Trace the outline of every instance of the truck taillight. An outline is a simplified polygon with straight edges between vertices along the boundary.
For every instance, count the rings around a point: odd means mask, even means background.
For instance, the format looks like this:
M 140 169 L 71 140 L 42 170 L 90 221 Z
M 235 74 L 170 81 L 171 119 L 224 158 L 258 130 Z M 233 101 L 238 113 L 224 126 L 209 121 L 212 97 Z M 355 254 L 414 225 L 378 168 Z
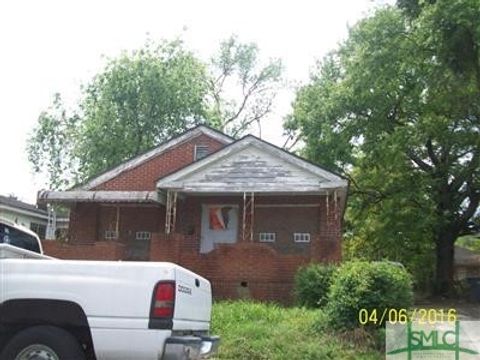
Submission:
M 175 281 L 163 281 L 156 284 L 154 291 L 151 312 L 151 318 L 162 319 L 170 319 L 173 317 L 175 302 Z

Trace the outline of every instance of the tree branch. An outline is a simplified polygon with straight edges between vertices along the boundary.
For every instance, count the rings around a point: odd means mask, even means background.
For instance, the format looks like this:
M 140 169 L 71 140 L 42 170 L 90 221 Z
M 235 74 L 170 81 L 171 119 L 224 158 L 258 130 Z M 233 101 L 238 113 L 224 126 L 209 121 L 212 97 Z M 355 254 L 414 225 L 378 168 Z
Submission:
M 257 79 L 252 85 L 249 89 L 244 98 L 239 108 L 235 114 L 224 122 L 223 125 L 224 127 L 238 118 L 238 117 L 244 109 L 246 105 L 248 100 L 258 86 L 260 78 L 257 78 Z
M 457 225 L 460 230 L 464 228 L 468 223 L 468 222 L 474 215 L 478 208 L 480 201 L 480 191 L 476 190 L 478 191 L 472 191 L 472 192 L 469 197 L 470 202 L 464 212 L 462 213 L 457 221 Z
M 253 122 L 258 121 L 263 117 L 270 112 L 272 104 L 272 101 L 269 101 L 269 102 L 266 106 L 262 112 L 256 113 L 253 117 L 249 119 L 244 121 L 240 126 L 240 127 L 233 132 L 232 136 L 235 137 L 239 134 L 238 133 L 242 132 L 250 126 Z
M 478 168 L 480 160 L 480 149 L 477 148 L 472 157 L 469 164 L 464 167 L 463 171 L 448 184 L 449 191 L 455 192 L 458 191 L 465 182 L 472 178 L 473 172 Z
M 426 143 L 427 152 L 431 161 L 435 166 L 439 165 L 439 161 L 433 149 L 432 139 L 428 139 Z
M 411 151 L 407 151 L 407 156 L 421 169 L 426 172 L 432 173 L 431 172 L 433 171 L 433 167 L 425 162 L 420 158 L 412 151 L 410 150 Z
M 287 138 L 284 144 L 283 144 L 282 148 L 288 151 L 290 151 L 298 142 L 301 138 L 301 136 L 302 135 L 298 134 L 295 136 L 291 135 L 287 137 Z M 292 144 L 288 146 L 287 145 L 290 140 L 293 140 Z

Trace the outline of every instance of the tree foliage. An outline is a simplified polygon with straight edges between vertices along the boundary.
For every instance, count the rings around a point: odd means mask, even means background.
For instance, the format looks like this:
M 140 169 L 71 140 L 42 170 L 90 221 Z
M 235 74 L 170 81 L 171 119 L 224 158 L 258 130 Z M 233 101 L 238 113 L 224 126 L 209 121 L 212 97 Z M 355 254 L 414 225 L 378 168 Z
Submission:
M 327 302 L 329 289 L 336 272 L 337 266 L 333 264 L 324 264 L 313 263 L 299 268 L 295 275 L 295 279 L 294 292 L 297 305 L 313 308 L 325 306 Z
M 259 63 L 259 49 L 255 43 L 240 43 L 236 36 L 232 36 L 221 43 L 218 53 L 212 60 L 212 77 L 210 83 L 210 105 L 209 120 L 213 125 L 235 137 L 241 134 L 250 128 L 252 124 L 257 125 L 261 134 L 261 121 L 271 110 L 278 90 L 281 84 L 282 65 L 280 59 L 273 59 L 264 65 Z
M 75 161 L 75 151 L 74 147 L 79 119 L 76 115 L 69 115 L 66 110 L 59 93 L 54 96 L 53 104 L 45 111 L 40 114 L 37 125 L 28 142 L 27 147 L 28 159 L 32 165 L 34 171 L 48 178 L 48 181 L 52 188 L 63 188 L 69 185 L 71 181 L 78 178 L 78 165 Z
M 66 110 L 59 96 L 55 98 L 52 106 L 41 114 L 29 140 L 27 150 L 35 172 L 42 172 L 49 177 L 49 187 L 56 189 L 63 188 L 97 174 L 160 143 L 165 140 L 199 123 L 207 123 L 236 136 L 240 135 L 255 123 L 259 123 L 270 111 L 280 80 L 281 66 L 278 61 L 269 62 L 266 66 L 260 67 L 257 45 L 240 43 L 234 36 L 221 44 L 219 53 L 210 66 L 199 59 L 178 40 L 158 43 L 148 41 L 143 48 L 129 53 L 125 52 L 116 58 L 109 59 L 104 69 L 93 78 L 83 89 L 78 108 L 71 111 Z M 235 90 L 239 90 L 240 97 L 236 96 Z
M 156 45 L 149 43 L 142 49 L 129 54 L 125 53 L 118 58 L 110 60 L 105 69 L 93 79 L 86 88 L 81 106 L 83 122 L 81 127 L 78 146 L 80 157 L 80 173 L 91 176 L 146 150 L 193 125 L 202 122 L 205 114 L 205 97 L 207 93 L 207 74 L 205 66 L 190 52 L 185 49 L 179 41 Z
M 480 196 L 479 169 L 480 145 L 480 77 L 479 64 L 480 28 L 477 20 L 480 16 L 479 0 L 456 0 L 452 1 L 423 2 L 403 1 L 399 6 L 379 9 L 374 15 L 363 20 L 352 29 L 346 42 L 320 62 L 310 82 L 298 91 L 292 114 L 286 123 L 287 129 L 298 133 L 305 142 L 305 154 L 313 160 L 327 164 L 348 175 L 352 185 L 348 217 L 351 224 L 351 246 L 367 257 L 401 260 L 418 272 L 432 261 L 432 249 L 436 249 L 436 284 L 439 291 L 444 292 L 451 288 L 453 272 L 453 246 L 455 239 L 469 228 L 469 223 L 478 207 Z
M 410 309 L 413 303 L 412 279 L 406 269 L 398 264 L 387 262 L 354 261 L 345 263 L 337 270 L 330 286 L 327 303 L 325 310 L 328 315 L 330 326 L 337 329 L 350 329 L 364 325 L 359 322 L 360 313 L 366 310 L 372 317 L 373 322 L 367 322 L 366 326 L 373 327 L 379 327 L 384 326 L 381 313 L 383 309 Z

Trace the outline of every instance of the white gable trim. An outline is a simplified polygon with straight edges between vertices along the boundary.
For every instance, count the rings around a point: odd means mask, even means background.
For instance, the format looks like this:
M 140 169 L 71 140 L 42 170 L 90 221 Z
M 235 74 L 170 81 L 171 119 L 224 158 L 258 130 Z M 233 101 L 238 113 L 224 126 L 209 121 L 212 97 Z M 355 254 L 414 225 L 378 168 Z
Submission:
M 90 190 L 103 183 L 114 178 L 124 172 L 134 168 L 172 148 L 179 144 L 180 144 L 191 138 L 193 138 L 203 134 L 208 136 L 224 144 L 229 144 L 234 141 L 232 138 L 219 132 L 202 125 L 200 125 L 165 143 L 145 153 L 135 157 L 100 175 L 90 180 L 86 183 L 74 189 Z
M 348 182 L 341 177 L 282 150 L 253 136 L 248 135 L 235 143 L 180 170 L 172 174 L 162 178 L 157 181 L 157 188 L 170 187 L 173 182 L 177 182 L 181 183 L 182 178 L 202 170 L 212 164 L 220 160 L 249 146 L 254 146 L 308 172 L 327 180 L 324 188 L 347 188 Z

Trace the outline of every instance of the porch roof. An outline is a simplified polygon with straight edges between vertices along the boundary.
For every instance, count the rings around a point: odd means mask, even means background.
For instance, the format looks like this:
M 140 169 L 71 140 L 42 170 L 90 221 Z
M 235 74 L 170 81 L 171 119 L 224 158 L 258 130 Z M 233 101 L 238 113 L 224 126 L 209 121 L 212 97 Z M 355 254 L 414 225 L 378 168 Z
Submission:
M 138 203 L 153 203 L 164 204 L 161 197 L 159 197 L 156 191 L 95 191 L 81 190 L 59 191 L 47 191 L 46 190 L 38 192 L 38 202 L 56 202 L 63 203 L 86 202 L 111 203 L 127 203 L 131 202 Z

